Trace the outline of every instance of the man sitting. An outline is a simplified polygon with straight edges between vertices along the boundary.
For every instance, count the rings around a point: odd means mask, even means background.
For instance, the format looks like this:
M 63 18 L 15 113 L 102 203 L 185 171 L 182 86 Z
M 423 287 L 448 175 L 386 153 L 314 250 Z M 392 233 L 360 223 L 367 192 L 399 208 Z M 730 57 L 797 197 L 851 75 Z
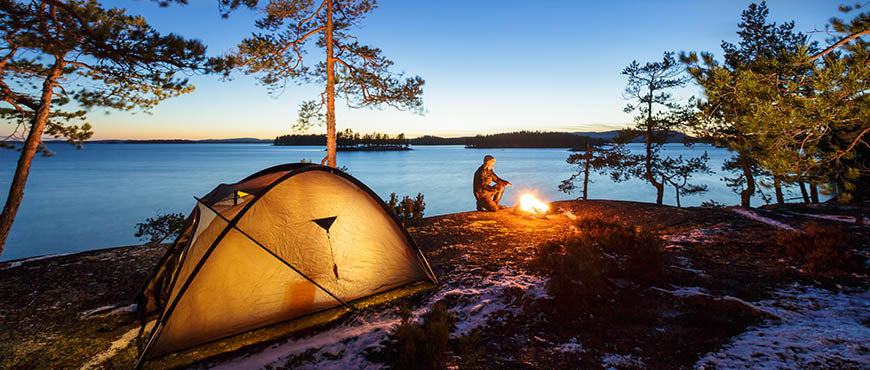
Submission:
M 493 212 L 507 207 L 498 204 L 502 196 L 506 186 L 513 186 L 510 182 L 500 178 L 494 174 L 493 170 L 496 159 L 490 155 L 484 157 L 484 163 L 474 172 L 473 189 L 474 195 L 476 199 L 476 207 L 478 211 L 488 211 Z

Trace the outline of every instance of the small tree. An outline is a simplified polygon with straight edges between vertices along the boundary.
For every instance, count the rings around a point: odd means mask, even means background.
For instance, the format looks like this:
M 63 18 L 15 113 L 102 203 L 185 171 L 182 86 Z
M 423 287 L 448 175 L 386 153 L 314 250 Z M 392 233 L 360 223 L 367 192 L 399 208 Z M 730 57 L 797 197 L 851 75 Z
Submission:
M 150 27 L 142 17 L 129 15 L 122 9 L 106 9 L 96 0 L 77 1 L 47 0 L 13 1 L 0 1 L 0 61 L 0 98 L 6 106 L 0 107 L 0 117 L 15 125 L 12 134 L 4 140 L 4 147 L 18 149 L 21 153 L 0 219 L 0 254 L 22 200 L 25 186 L 35 153 L 47 151 L 42 141 L 43 134 L 63 138 L 77 146 L 92 135 L 86 120 L 86 109 L 100 107 L 124 110 L 141 109 L 148 110 L 161 101 L 194 90 L 186 79 L 175 78 L 177 72 L 197 69 L 205 60 L 205 47 L 200 42 L 187 40 L 173 34 L 163 35 Z
M 336 97 L 343 98 L 349 108 L 389 106 L 422 114 L 422 87 L 425 81 L 419 76 L 407 79 L 389 70 L 393 63 L 380 54 L 382 50 L 361 44 L 348 31 L 376 7 L 376 0 L 330 0 L 310 1 L 288 0 L 269 0 L 262 10 L 266 15 L 255 23 L 262 32 L 243 40 L 238 47 L 238 52 L 228 56 L 216 69 L 224 71 L 228 75 L 233 68 L 242 69 L 245 73 L 258 75 L 259 81 L 278 92 L 291 80 L 322 83 L 325 88 L 319 99 L 301 103 L 296 129 L 303 130 L 325 121 L 327 132 L 327 155 L 322 162 L 336 168 L 337 137 L 336 132 L 335 103 Z M 313 68 L 305 64 L 303 56 L 307 42 L 317 35 L 316 48 L 324 51 L 325 58 Z M 230 9 L 243 5 L 253 8 L 265 1 L 249 0 L 220 0 Z
M 568 179 L 562 180 L 558 187 L 560 191 L 570 194 L 577 188 L 575 181 L 582 177 L 582 200 L 588 200 L 588 189 L 590 181 L 589 176 L 590 172 L 595 171 L 602 171 L 610 166 L 612 161 L 616 158 L 625 154 L 617 151 L 620 147 L 614 148 L 612 147 L 608 148 L 601 145 L 594 145 L 587 141 L 587 145 L 585 150 L 576 152 L 569 155 L 566 162 L 577 167 L 577 172 L 571 175 Z
M 713 173 L 707 164 L 709 157 L 705 150 L 703 155 L 699 157 L 685 159 L 681 156 L 674 158 L 669 157 L 664 160 L 661 167 L 665 169 L 663 178 L 666 183 L 674 187 L 677 207 L 681 207 L 680 196 L 704 193 L 709 189 L 706 185 L 689 184 L 688 181 L 695 173 Z
M 639 138 L 643 141 L 645 152 L 641 154 L 631 154 L 621 149 L 622 155 L 609 161 L 613 169 L 611 176 L 614 180 L 620 181 L 633 177 L 646 179 L 656 190 L 656 204 L 663 204 L 664 187 L 670 179 L 681 173 L 689 176 L 699 168 L 691 166 L 706 165 L 706 156 L 691 161 L 680 158 L 661 158 L 661 148 L 676 131 L 684 127 L 694 118 L 693 99 L 685 106 L 680 105 L 673 96 L 670 90 L 684 86 L 689 79 L 683 75 L 682 66 L 675 60 L 673 52 L 665 52 L 661 62 L 649 62 L 642 66 L 635 60 L 623 70 L 622 74 L 628 77 L 625 98 L 631 101 L 625 108 L 626 113 L 637 112 L 636 127 L 620 131 L 615 140 L 618 146 L 623 146 Z M 693 188 L 688 184 L 682 184 L 685 189 Z
M 153 218 L 149 218 L 143 223 L 136 223 L 137 231 L 134 237 L 147 239 L 147 243 L 153 246 L 157 246 L 168 238 L 179 236 L 185 223 L 185 216 L 180 213 L 170 213 L 168 214 L 161 214 Z

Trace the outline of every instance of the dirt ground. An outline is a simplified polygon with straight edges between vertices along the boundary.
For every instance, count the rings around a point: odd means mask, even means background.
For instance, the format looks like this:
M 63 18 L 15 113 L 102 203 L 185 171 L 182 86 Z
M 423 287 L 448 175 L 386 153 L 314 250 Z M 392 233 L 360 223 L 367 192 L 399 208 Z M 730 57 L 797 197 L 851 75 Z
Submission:
M 746 303 L 767 300 L 777 290 L 797 283 L 829 290 L 846 289 L 865 291 L 870 287 L 867 270 L 848 273 L 810 274 L 775 242 L 781 228 L 742 215 L 729 208 L 679 208 L 634 202 L 594 200 L 553 202 L 554 211 L 546 218 L 527 218 L 506 210 L 495 213 L 471 212 L 431 217 L 405 225 L 445 285 L 460 287 L 502 271 L 519 271 L 542 275 L 534 263 L 540 243 L 578 232 L 576 218 L 599 217 L 616 220 L 664 237 L 665 283 L 654 289 L 637 287 L 632 281 L 616 280 L 609 282 L 616 293 L 606 307 L 591 307 L 582 301 L 568 309 L 547 299 L 532 299 L 521 290 L 508 290 L 514 309 L 487 316 L 487 323 L 480 328 L 481 357 L 473 367 L 552 368 L 605 367 L 692 368 L 701 357 L 720 348 L 753 325 L 771 319 L 771 314 Z M 111 352 L 112 344 L 136 330 L 139 324 L 129 311 L 134 298 L 166 247 L 131 246 L 42 259 L 2 262 L 0 270 L 0 368 L 78 368 L 88 364 L 96 367 L 131 368 L 135 354 L 135 340 Z M 870 245 L 870 226 L 806 216 L 810 214 L 853 216 L 867 209 L 829 205 L 789 205 L 751 210 L 756 214 L 798 229 L 813 221 L 838 225 L 847 233 L 856 253 L 866 256 Z M 860 367 L 868 365 L 847 360 L 834 364 L 821 363 L 820 367 Z M 672 293 L 678 287 L 696 287 L 706 294 L 681 295 Z M 580 351 L 558 350 L 568 343 L 583 343 Z M 462 367 L 461 354 L 454 354 L 454 365 Z M 621 354 L 620 363 L 609 360 L 613 353 Z M 426 301 L 426 292 L 416 302 Z

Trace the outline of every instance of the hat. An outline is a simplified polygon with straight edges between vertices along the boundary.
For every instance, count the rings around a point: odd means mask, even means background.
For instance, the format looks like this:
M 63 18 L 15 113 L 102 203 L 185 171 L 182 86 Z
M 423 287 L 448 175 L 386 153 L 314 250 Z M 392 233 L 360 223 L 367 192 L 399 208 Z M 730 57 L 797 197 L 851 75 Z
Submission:
M 490 161 L 494 161 L 495 159 L 494 157 L 490 155 L 486 155 L 483 160 L 484 163 L 486 163 Z

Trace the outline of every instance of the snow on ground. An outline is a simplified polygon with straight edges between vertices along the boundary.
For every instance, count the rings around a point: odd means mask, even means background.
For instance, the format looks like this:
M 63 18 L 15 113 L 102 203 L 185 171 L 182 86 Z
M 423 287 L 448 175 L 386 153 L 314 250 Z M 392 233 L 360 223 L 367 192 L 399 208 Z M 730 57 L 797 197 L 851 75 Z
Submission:
M 632 368 L 644 368 L 644 362 L 639 358 L 629 354 L 624 355 L 607 353 L 602 357 L 602 361 L 601 366 L 606 369 L 610 369 L 625 368 L 629 367 Z
M 127 306 L 109 305 L 103 306 L 96 308 L 84 311 L 79 313 L 79 316 L 83 318 L 96 317 L 100 317 L 123 313 L 135 312 L 137 306 L 136 304 L 132 304 Z
M 339 326 L 311 336 L 273 345 L 261 351 L 229 360 L 215 367 L 221 369 L 279 367 L 285 364 L 291 357 L 308 352 L 314 360 L 300 367 L 305 368 L 348 368 L 359 369 L 382 368 L 382 364 L 368 362 L 364 356 L 366 350 L 379 349 L 401 320 L 396 310 L 389 310 L 363 312 L 346 323 Z M 545 279 L 507 268 L 502 269 L 483 278 L 466 273 L 453 273 L 428 300 L 424 305 L 411 312 L 411 320 L 417 320 L 437 302 L 449 297 L 453 303 L 449 309 L 457 320 L 455 330 L 451 333 L 451 337 L 461 336 L 478 327 L 486 326 L 489 319 L 496 320 L 502 316 L 503 310 L 522 309 L 511 305 L 512 299 L 504 294 L 508 288 L 520 288 L 529 299 L 546 298 Z
M 698 295 L 710 295 L 704 288 L 698 287 L 678 287 L 673 290 L 668 290 L 656 287 L 651 287 L 650 290 L 658 291 L 676 296 L 681 298 Z
M 870 291 L 842 291 L 835 293 L 821 289 L 797 284 L 776 292 L 773 299 L 757 302 L 757 306 L 774 313 L 782 319 L 778 321 L 769 321 L 751 328 L 714 353 L 708 353 L 696 363 L 695 368 L 860 368 L 870 365 Z
M 790 226 L 786 224 L 757 214 L 749 210 L 738 208 L 732 208 L 731 210 L 736 213 L 740 214 L 746 217 L 772 226 L 781 229 L 791 231 L 798 231 Z
M 680 244 L 683 243 L 693 243 L 708 244 L 713 242 L 715 236 L 729 232 L 728 228 L 704 228 L 700 229 L 695 229 L 685 233 L 662 235 L 661 238 L 667 242 Z
M 857 223 L 856 217 L 841 215 L 815 214 L 811 214 L 794 212 L 789 212 L 789 213 L 802 216 L 828 220 L 849 223 Z M 862 221 L 862 225 L 870 225 L 870 219 L 866 218 Z
M 56 257 L 64 256 L 69 255 L 74 253 L 63 253 L 61 254 L 57 254 L 40 256 L 28 258 L 11 262 L 6 266 L 2 269 L 9 269 L 18 267 L 25 263 L 35 261 Z
M 576 338 L 571 338 L 569 341 L 560 345 L 555 347 L 553 350 L 560 352 L 582 353 L 586 352 L 581 343 L 578 342 Z

